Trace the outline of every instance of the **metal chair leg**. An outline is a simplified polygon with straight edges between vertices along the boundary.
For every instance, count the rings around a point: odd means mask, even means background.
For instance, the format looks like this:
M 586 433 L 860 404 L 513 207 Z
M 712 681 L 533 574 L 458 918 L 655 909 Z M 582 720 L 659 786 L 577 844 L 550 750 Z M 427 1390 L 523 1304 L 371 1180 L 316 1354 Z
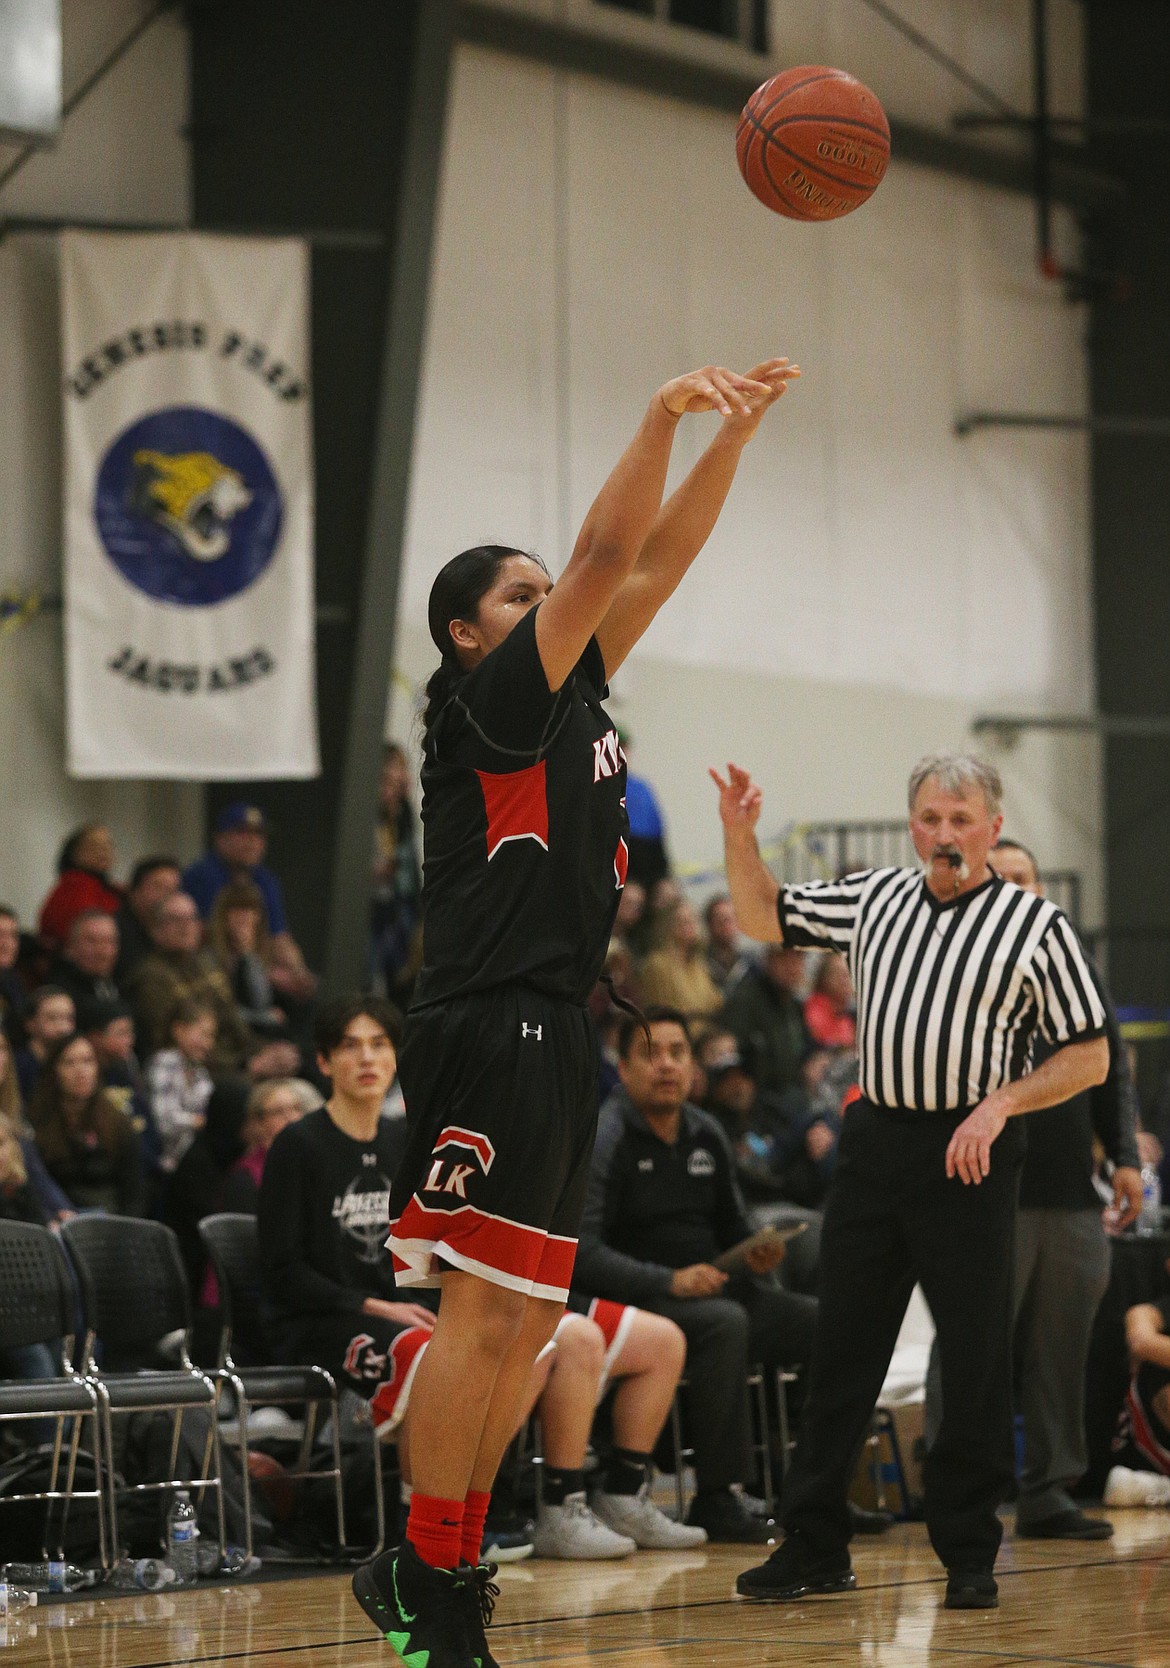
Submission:
M 348 1535 L 345 1516 L 340 1427 L 340 1398 L 335 1385 L 331 1401 L 330 1427 L 339 1549 L 345 1551 L 349 1549 Z M 377 1434 L 371 1419 L 370 1427 L 373 1437 L 375 1476 L 375 1488 L 380 1479 L 381 1463 Z M 317 1406 L 316 1401 L 312 1405 L 312 1421 L 314 1425 Z M 306 1430 L 310 1426 L 307 1419 Z
M 683 1471 L 684 1467 L 684 1453 L 682 1439 L 681 1417 L 677 1392 L 671 1403 L 670 1415 L 674 1468 L 676 1505 L 679 1522 L 683 1521 L 685 1508 Z

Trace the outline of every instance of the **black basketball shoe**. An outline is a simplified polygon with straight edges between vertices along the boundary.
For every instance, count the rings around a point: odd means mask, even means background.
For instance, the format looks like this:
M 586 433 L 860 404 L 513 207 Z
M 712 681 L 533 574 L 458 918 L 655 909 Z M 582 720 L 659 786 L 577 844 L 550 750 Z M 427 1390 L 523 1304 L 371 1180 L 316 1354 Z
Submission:
M 736 1581 L 737 1595 L 756 1601 L 790 1602 L 805 1596 L 846 1592 L 855 1588 L 856 1582 L 847 1550 L 836 1555 L 816 1557 L 809 1552 L 798 1537 L 789 1535 L 765 1563 L 742 1573 Z
M 491 1622 L 499 1590 L 494 1581 L 498 1566 L 489 1561 L 475 1567 L 465 1564 L 460 1566 L 460 1572 L 465 1578 L 465 1591 L 464 1595 L 466 1632 L 473 1659 L 479 1668 L 500 1668 L 487 1645 L 486 1628 Z
M 405 1542 L 356 1570 L 352 1582 L 353 1591 L 362 1608 L 407 1668 L 487 1668 L 474 1653 L 468 1637 L 468 1624 L 471 1602 L 479 1608 L 474 1573 L 466 1568 L 450 1571 L 432 1568 L 423 1561 L 410 1543 Z

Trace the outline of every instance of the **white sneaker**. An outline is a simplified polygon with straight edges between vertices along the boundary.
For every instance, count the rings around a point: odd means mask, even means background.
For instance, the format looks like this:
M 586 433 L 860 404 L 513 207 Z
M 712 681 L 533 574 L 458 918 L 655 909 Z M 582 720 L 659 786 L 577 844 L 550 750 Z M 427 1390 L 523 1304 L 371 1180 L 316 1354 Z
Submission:
M 596 1518 L 589 1507 L 585 1493 L 581 1491 L 567 1495 L 561 1506 L 541 1505 L 534 1538 L 537 1556 L 560 1559 L 612 1559 L 626 1557 L 637 1548 L 633 1538 L 615 1532 Z
M 639 1548 L 666 1550 L 691 1549 L 707 1543 L 706 1529 L 676 1522 L 664 1514 L 649 1497 L 649 1484 L 644 1484 L 635 1495 L 618 1495 L 601 1492 L 595 1495 L 592 1504 L 594 1513 L 601 1522 L 618 1534 L 632 1539 Z
M 1107 1507 L 1170 1507 L 1170 1478 L 1160 1473 L 1140 1471 L 1114 1465 L 1107 1476 L 1102 1503 Z

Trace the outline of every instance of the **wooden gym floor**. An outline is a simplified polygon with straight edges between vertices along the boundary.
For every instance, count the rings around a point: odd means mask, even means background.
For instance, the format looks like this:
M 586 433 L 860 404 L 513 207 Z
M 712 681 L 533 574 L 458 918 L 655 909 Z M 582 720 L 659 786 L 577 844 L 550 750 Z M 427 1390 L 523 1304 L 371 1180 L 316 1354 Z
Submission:
M 1086 1668 L 1170 1668 L 1170 1511 L 1133 1511 L 1112 1513 L 1117 1533 L 1111 1542 L 1086 1544 L 1015 1542 L 1007 1535 L 999 1563 L 1000 1609 L 981 1613 L 944 1612 L 942 1578 L 920 1526 L 899 1526 L 881 1539 L 853 1543 L 860 1590 L 850 1595 L 783 1606 L 747 1605 L 730 1597 L 735 1573 L 753 1560 L 752 1548 L 678 1554 L 643 1553 L 613 1565 L 529 1563 L 504 1568 L 492 1647 L 504 1668 L 551 1663 L 560 1668 L 677 1668 L 716 1663 L 722 1668 L 764 1668 L 773 1664 L 806 1664 L 814 1668 L 992 1668 L 1068 1664 Z M 400 1668 L 391 1647 L 376 1638 L 350 1595 L 348 1577 L 333 1573 L 297 1581 L 214 1586 L 170 1597 L 148 1594 L 49 1606 L 36 1615 L 36 1633 L 14 1619 L 0 1668 L 48 1665 L 52 1668 L 211 1668 Z

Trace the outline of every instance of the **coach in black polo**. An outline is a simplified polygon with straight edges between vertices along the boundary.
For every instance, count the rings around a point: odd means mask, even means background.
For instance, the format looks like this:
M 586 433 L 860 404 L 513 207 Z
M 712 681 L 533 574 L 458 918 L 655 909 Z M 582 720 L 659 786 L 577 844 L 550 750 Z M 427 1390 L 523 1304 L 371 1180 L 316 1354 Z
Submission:
M 740 925 L 755 938 L 802 948 L 830 948 L 847 955 L 857 998 L 861 1097 L 846 1114 L 822 1235 L 820 1309 L 810 1368 L 808 1401 L 781 1508 L 785 1539 L 765 1565 L 741 1575 L 736 1588 L 746 1598 L 780 1600 L 852 1588 L 846 1489 L 916 1280 L 921 1283 L 936 1324 L 942 1369 L 943 1423 L 924 1467 L 927 1524 L 933 1546 L 948 1571 L 946 1603 L 949 1608 L 990 1608 L 998 1602 L 992 1570 L 1002 1533 L 996 1510 L 1011 1484 L 1013 1451 L 1010 1367 L 1013 1237 L 1023 1132 L 1015 1117 L 1061 1102 L 1106 1077 L 1109 1061 L 1104 1008 L 1092 970 L 1067 919 L 1055 905 L 995 876 L 987 861 L 1002 825 L 999 775 L 986 763 L 959 754 L 921 760 L 909 779 L 910 832 L 922 869 L 874 869 L 834 882 L 779 887 L 761 860 L 755 834 L 763 797 L 746 772 L 730 766 L 728 782 L 718 778 L 729 884 Z M 1025 1068 L 1036 1031 L 1055 1052 L 1032 1072 Z

